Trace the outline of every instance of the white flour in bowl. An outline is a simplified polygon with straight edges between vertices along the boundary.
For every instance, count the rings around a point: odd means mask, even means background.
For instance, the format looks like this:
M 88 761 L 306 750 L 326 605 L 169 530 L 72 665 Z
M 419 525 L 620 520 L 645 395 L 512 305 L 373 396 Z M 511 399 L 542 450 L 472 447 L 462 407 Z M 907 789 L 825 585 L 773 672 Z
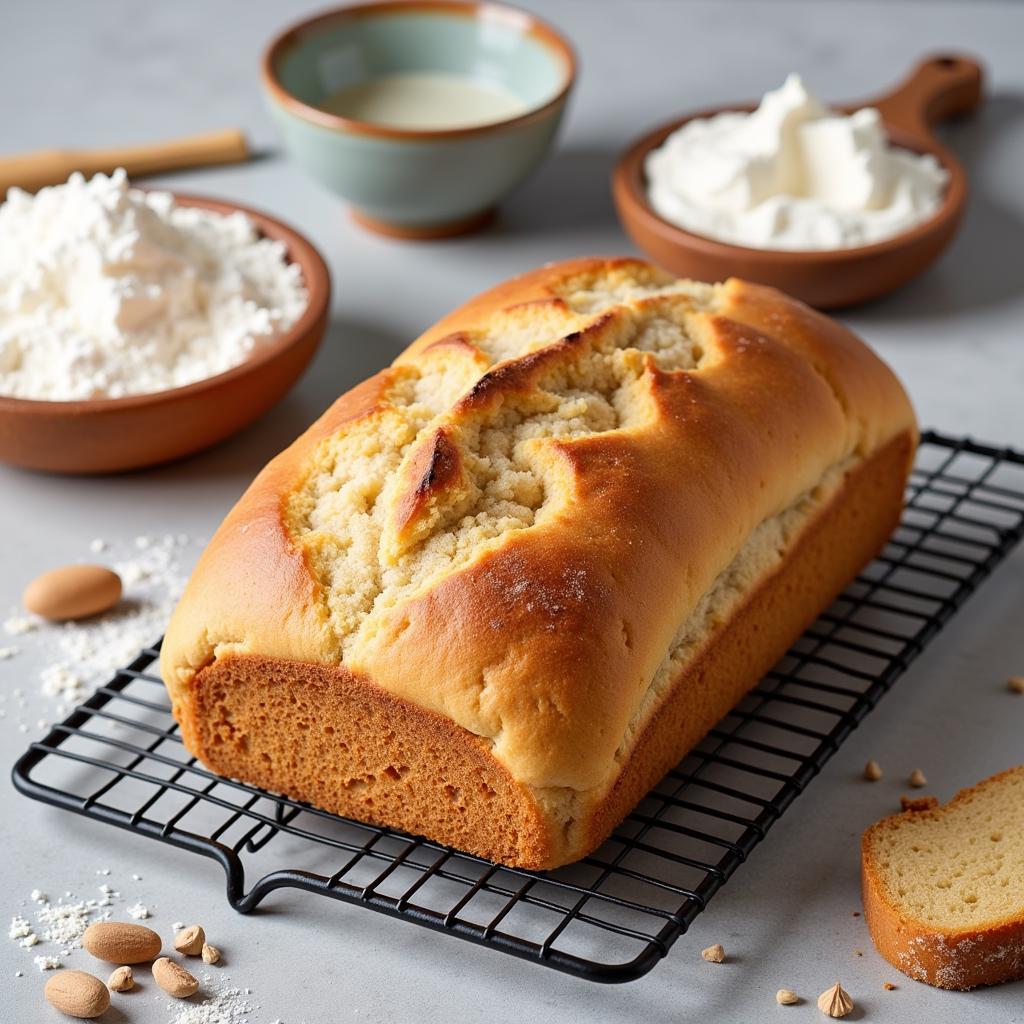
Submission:
M 284 245 L 261 236 L 250 218 L 239 212 L 228 215 L 176 204 L 171 193 L 133 189 L 122 170 L 109 177 L 100 173 L 88 181 L 76 173 L 66 184 L 43 189 L 34 196 L 13 187 L 0 208 L 0 395 L 54 401 L 120 397 L 161 391 L 208 378 L 240 364 L 255 350 L 294 324 L 306 307 L 308 297 L 299 266 L 287 262 Z

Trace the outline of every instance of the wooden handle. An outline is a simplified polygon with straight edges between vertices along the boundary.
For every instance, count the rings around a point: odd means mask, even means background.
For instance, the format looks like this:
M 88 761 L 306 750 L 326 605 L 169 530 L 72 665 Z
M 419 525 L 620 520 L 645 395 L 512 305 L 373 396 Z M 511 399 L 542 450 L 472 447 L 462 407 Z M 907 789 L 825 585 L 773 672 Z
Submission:
M 931 128 L 943 120 L 973 111 L 982 99 L 983 67 L 971 57 L 955 54 L 940 54 L 927 58 L 917 65 L 905 80 L 892 91 L 866 104 L 878 108 L 885 123 L 902 131 L 923 143 L 933 144 Z
M 89 176 L 99 172 L 108 173 L 123 166 L 131 178 L 177 169 L 243 161 L 250 155 L 243 133 L 236 128 L 150 144 L 94 150 L 48 150 L 0 159 L 0 199 L 12 185 L 33 192 L 45 186 L 63 183 L 74 170 Z

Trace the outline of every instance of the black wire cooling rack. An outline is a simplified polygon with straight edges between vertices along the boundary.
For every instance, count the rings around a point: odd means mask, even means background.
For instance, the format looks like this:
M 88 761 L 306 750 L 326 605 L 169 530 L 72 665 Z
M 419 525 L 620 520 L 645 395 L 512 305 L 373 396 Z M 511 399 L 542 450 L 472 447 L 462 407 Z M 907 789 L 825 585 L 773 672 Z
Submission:
M 419 838 L 337 817 L 292 800 L 213 775 L 185 753 L 154 666 L 159 645 L 148 649 L 25 753 L 13 768 L 14 785 L 31 797 L 215 859 L 226 869 L 228 900 L 239 912 L 250 912 L 275 888 L 294 887 L 369 908 L 594 981 L 621 982 L 641 977 L 659 961 L 860 721 L 1024 533 L 1024 454 L 927 432 L 922 440 L 903 521 L 887 548 L 799 640 L 779 665 L 638 805 L 604 846 L 578 864 L 545 874 L 503 868 Z

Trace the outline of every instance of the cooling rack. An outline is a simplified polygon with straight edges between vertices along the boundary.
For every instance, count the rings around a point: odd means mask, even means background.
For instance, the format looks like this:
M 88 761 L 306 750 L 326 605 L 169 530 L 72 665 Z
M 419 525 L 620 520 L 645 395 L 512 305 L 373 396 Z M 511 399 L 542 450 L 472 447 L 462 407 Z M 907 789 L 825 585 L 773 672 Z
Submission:
M 28 796 L 219 861 L 226 873 L 228 902 L 246 914 L 277 888 L 292 887 L 364 907 L 594 981 L 623 982 L 639 978 L 657 963 L 875 704 L 1024 533 L 1024 454 L 930 432 L 923 436 L 902 522 L 886 549 L 811 627 L 760 684 L 639 804 L 602 848 L 578 864 L 545 874 L 503 868 L 419 838 L 337 817 L 301 803 L 213 775 L 184 751 L 156 670 L 159 644 L 147 649 L 22 756 L 13 769 L 14 785 Z

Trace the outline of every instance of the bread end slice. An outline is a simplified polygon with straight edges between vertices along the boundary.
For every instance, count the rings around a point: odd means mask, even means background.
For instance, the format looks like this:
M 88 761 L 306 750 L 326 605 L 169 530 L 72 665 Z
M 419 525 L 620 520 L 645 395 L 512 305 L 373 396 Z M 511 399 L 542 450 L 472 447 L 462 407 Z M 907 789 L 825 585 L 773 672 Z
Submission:
M 962 990 L 1024 978 L 1024 764 L 994 776 L 958 793 L 947 805 L 905 811 L 878 821 L 862 837 L 862 885 L 865 916 L 875 946 L 891 964 L 912 978 L 941 988 Z

